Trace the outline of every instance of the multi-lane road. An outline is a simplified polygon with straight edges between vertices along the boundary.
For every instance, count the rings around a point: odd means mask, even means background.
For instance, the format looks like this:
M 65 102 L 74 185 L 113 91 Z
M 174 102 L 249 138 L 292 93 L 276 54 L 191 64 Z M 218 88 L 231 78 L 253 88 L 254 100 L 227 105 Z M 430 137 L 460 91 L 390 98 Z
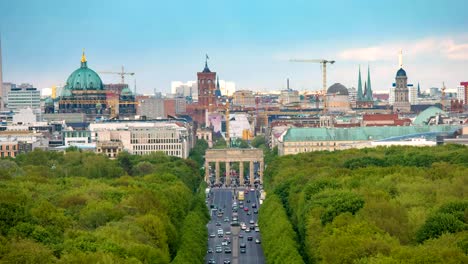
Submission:
M 262 250 L 260 233 L 253 230 L 249 232 L 242 230 L 240 226 L 231 226 L 233 214 L 232 204 L 237 202 L 239 223 L 245 223 L 248 229 L 255 224 L 250 224 L 251 220 L 256 224 L 259 216 L 253 212 L 260 207 L 259 200 L 260 195 L 258 191 L 253 191 L 249 190 L 244 196 L 243 206 L 250 210 L 244 212 L 244 208 L 239 208 L 239 202 L 236 193 L 240 191 L 244 192 L 245 188 L 214 188 L 210 190 L 212 191 L 207 199 L 207 204 L 211 214 L 211 219 L 207 226 L 208 230 L 208 251 L 204 261 L 207 263 L 257 264 L 265 263 L 264 255 Z M 211 208 L 212 207 L 222 209 L 223 213 L 222 216 L 218 216 L 218 211 Z M 229 238 L 230 243 L 226 246 L 222 244 L 226 237 Z M 245 253 L 241 253 L 241 244 L 245 244 Z M 222 252 L 216 252 L 216 246 L 222 246 Z M 223 229 L 223 235 L 218 237 L 218 229 Z M 226 248 L 230 249 L 232 253 L 225 253 Z M 257 208 L 252 208 L 253 203 L 257 204 Z M 253 237 L 251 241 L 247 240 L 249 236 Z M 256 243 L 257 238 L 261 243 Z M 210 253 L 210 248 L 214 252 Z

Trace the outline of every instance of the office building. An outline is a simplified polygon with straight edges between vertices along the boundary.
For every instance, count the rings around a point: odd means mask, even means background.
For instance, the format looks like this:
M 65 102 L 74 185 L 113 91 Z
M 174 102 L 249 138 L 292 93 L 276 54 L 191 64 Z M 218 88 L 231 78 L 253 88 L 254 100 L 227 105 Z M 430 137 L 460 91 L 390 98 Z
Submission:
M 16 112 L 23 108 L 40 109 L 40 92 L 35 88 L 13 88 L 8 92 L 7 101 L 7 105 L 8 109 Z

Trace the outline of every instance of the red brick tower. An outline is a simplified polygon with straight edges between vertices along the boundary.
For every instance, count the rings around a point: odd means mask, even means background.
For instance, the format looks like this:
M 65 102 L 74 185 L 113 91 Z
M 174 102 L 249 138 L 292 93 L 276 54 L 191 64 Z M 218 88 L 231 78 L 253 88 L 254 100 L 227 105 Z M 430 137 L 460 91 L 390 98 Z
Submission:
M 210 112 L 216 107 L 216 98 L 215 94 L 216 90 L 216 72 L 211 72 L 207 64 L 207 59 L 205 62 L 205 67 L 203 71 L 197 73 L 198 81 L 198 105 L 203 108 Z M 208 56 L 205 58 L 208 59 Z

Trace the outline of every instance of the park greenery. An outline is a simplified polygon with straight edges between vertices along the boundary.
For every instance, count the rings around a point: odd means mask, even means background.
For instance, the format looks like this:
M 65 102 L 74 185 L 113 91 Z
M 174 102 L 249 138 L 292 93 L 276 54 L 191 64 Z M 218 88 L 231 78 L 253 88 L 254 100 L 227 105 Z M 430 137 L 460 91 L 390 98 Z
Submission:
M 264 204 L 260 209 L 259 224 L 262 231 L 263 243 L 267 263 L 356 263 L 360 264 L 409 263 L 468 263 L 468 147 L 455 145 L 432 147 L 397 147 L 349 150 L 332 152 L 312 152 L 275 158 L 269 163 L 265 173 L 265 188 L 268 194 Z
M 200 151 L 204 152 L 203 145 L 192 152 L 194 159 L 181 159 L 158 153 L 142 156 L 136 156 L 123 152 L 115 161 L 94 153 L 71 150 L 64 153 L 42 151 L 38 150 L 25 154 L 18 155 L 16 159 L 0 159 L 0 262 L 5 263 L 203 263 L 206 250 L 206 224 L 209 218 L 204 201 L 204 186 L 200 172 Z

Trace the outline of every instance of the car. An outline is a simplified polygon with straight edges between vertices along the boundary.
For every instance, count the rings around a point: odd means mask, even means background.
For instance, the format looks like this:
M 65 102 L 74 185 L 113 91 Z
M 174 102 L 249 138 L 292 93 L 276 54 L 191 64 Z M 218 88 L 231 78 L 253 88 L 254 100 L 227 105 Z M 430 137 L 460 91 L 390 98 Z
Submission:
M 249 198 L 246 202 L 249 203 L 251 202 Z
M 251 230 L 254 230 L 255 228 L 256 227 L 252 225 L 248 228 Z
M 249 210 L 248 207 L 244 207 L 244 211 L 247 212 Z
M 216 246 L 216 253 L 222 253 L 223 249 L 222 251 L 222 246 L 218 245 L 220 246 Z
M 255 241 L 256 244 L 260 244 L 262 242 L 257 238 Z
M 253 237 L 252 236 L 248 236 L 247 240 L 250 241 L 254 240 L 253 239 Z
M 229 222 L 230 221 L 228 217 L 226 217 L 225 219 L 224 217 L 224 222 Z
M 216 226 L 221 226 L 221 224 L 218 220 L 216 223 Z
M 240 251 L 240 253 L 246 253 L 246 248 L 241 248 Z
M 222 262 L 225 264 L 229 264 L 232 262 L 228 259 L 226 259 Z
M 224 253 L 229 254 L 232 252 L 230 247 L 226 247 L 225 246 Z
M 246 248 L 246 244 L 245 243 L 241 243 L 240 246 L 240 248 Z
M 210 236 L 210 238 L 214 238 L 216 236 L 215 233 L 211 233 Z
M 257 207 L 256 203 L 253 203 L 252 206 L 252 208 L 257 208 Z
M 249 212 L 248 210 L 247 215 L 251 215 L 252 214 L 250 210 Z
M 242 230 L 246 230 L 247 228 L 245 224 L 242 224 L 241 227 Z
M 228 242 L 227 241 L 223 241 L 221 245 L 224 246 L 228 246 Z
M 249 233 L 250 232 L 250 228 L 246 228 L 245 231 L 245 232 Z
M 248 194 L 249 190 L 247 188 L 244 192 L 244 194 Z
M 258 210 L 256 208 L 254 211 L 254 214 L 258 214 Z
M 239 205 L 244 205 L 243 201 L 239 201 Z
M 255 223 L 255 227 L 259 227 L 258 223 Z
M 222 228 L 218 228 L 218 231 L 217 229 L 218 234 L 221 233 L 223 233 L 224 232 Z
M 207 253 L 213 253 L 213 249 L 212 248 L 208 248 Z
M 252 218 L 249 222 L 249 224 L 252 224 L 252 226 L 255 222 Z
M 225 234 L 227 235 L 231 235 L 231 231 L 226 231 Z
M 208 263 L 209 264 L 216 264 L 215 258 L 214 260 L 213 258 L 209 260 Z
M 251 188 L 250 191 L 253 192 L 256 190 L 253 188 Z
M 260 232 L 260 231 L 259 227 L 255 227 L 255 232 Z
M 243 234 L 239 234 L 238 237 L 242 239 L 244 237 Z

